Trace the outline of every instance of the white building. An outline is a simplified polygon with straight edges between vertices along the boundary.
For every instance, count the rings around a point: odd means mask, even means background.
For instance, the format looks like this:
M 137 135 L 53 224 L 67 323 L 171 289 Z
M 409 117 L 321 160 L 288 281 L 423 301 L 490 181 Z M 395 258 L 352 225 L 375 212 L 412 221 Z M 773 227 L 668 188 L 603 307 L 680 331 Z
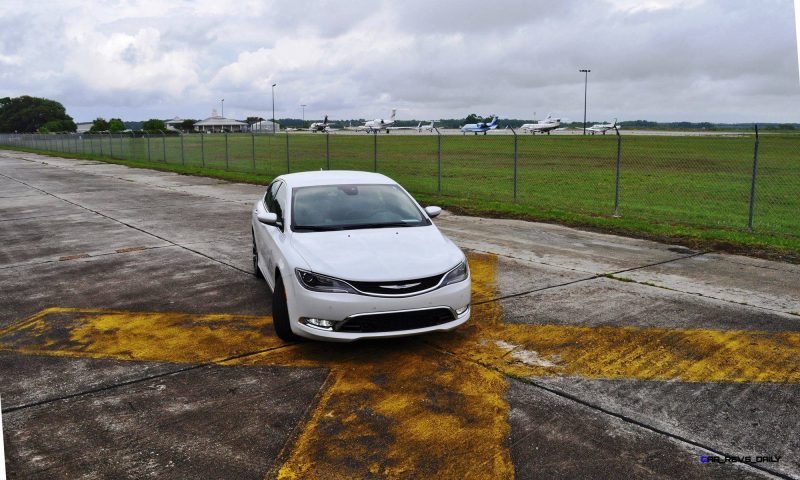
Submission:
M 248 131 L 248 127 L 247 123 L 232 119 L 228 119 L 218 115 L 216 110 L 212 110 L 212 116 L 194 124 L 195 131 L 206 133 L 233 132 L 244 132 Z
M 168 131 L 181 131 L 182 129 L 181 125 L 183 122 L 185 120 L 177 116 L 170 120 L 165 120 L 165 126 Z
M 250 128 L 253 133 L 265 133 L 280 132 L 281 129 L 279 124 L 276 121 L 273 125 L 273 122 L 268 120 L 262 120 L 262 121 L 255 123 Z M 274 130 L 272 129 L 274 124 Z
M 93 122 L 82 122 L 76 124 L 76 133 L 80 134 L 82 133 L 86 133 L 90 130 L 93 125 Z

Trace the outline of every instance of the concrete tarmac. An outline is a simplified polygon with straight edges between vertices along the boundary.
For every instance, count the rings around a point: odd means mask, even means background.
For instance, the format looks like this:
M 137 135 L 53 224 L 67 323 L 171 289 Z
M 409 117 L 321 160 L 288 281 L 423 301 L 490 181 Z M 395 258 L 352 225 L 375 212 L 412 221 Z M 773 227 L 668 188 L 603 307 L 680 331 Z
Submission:
M 440 215 L 435 224 L 468 253 L 473 277 L 473 318 L 454 332 L 397 340 L 343 345 L 314 343 L 284 344 L 273 335 L 268 288 L 251 274 L 249 214 L 264 187 L 86 161 L 0 151 L 0 377 L 8 478 L 586 478 L 800 478 L 800 266 L 710 252 L 532 222 Z

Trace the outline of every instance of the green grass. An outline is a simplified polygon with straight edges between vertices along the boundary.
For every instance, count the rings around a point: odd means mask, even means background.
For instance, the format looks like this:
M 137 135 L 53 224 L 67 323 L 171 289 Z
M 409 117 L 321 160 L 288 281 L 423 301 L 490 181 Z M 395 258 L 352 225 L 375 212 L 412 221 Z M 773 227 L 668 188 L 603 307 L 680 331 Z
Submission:
M 548 221 L 679 243 L 695 248 L 723 249 L 754 254 L 778 255 L 790 260 L 800 257 L 800 135 L 763 135 L 760 142 L 757 192 L 753 233 L 747 229 L 754 142 L 754 136 L 718 137 L 632 136 L 622 137 L 619 217 L 614 217 L 617 140 L 615 136 L 520 136 L 518 142 L 517 199 L 514 203 L 514 138 L 510 136 L 441 136 L 441 194 L 439 190 L 439 164 L 436 135 L 329 135 L 289 134 L 289 158 L 286 136 L 234 134 L 201 136 L 136 138 L 122 137 L 77 141 L 72 136 L 39 136 L 34 148 L 105 160 L 112 152 L 118 163 L 263 184 L 288 170 L 348 169 L 373 171 L 377 141 L 377 170 L 395 179 L 425 203 L 436 203 L 469 214 L 483 214 Z

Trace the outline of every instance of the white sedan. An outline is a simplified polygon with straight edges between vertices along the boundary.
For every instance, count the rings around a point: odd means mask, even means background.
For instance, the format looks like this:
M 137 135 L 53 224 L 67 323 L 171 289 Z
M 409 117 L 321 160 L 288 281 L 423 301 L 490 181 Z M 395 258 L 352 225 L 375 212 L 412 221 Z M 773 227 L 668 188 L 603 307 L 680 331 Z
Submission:
M 280 338 L 289 341 L 302 337 L 330 341 L 352 341 L 364 338 L 385 338 L 451 330 L 467 321 L 470 315 L 471 283 L 467 261 L 462 251 L 436 228 L 430 220 L 442 211 L 439 207 L 422 208 L 398 183 L 380 174 L 344 171 L 320 171 L 282 175 L 272 182 L 263 198 L 256 202 L 252 211 L 253 265 L 255 275 L 265 278 L 272 291 L 274 329 Z

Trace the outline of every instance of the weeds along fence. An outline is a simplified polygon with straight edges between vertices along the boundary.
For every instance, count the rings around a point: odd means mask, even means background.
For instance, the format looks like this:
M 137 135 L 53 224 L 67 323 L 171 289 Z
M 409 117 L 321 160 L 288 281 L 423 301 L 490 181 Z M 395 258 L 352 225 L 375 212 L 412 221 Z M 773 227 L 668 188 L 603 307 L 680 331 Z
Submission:
M 147 135 L 113 134 L 0 134 L 0 144 L 54 152 L 73 153 L 275 176 L 286 173 L 324 169 L 378 171 L 395 179 L 411 192 L 463 198 L 487 208 L 510 203 L 555 215 L 617 216 L 653 223 L 778 234 L 794 240 L 800 238 L 800 136 L 788 134 L 751 134 L 716 136 L 621 135 L 611 130 L 608 135 L 527 135 L 508 129 L 505 134 L 473 135 L 445 135 L 435 131 L 429 134 L 311 134 L 307 133 Z

